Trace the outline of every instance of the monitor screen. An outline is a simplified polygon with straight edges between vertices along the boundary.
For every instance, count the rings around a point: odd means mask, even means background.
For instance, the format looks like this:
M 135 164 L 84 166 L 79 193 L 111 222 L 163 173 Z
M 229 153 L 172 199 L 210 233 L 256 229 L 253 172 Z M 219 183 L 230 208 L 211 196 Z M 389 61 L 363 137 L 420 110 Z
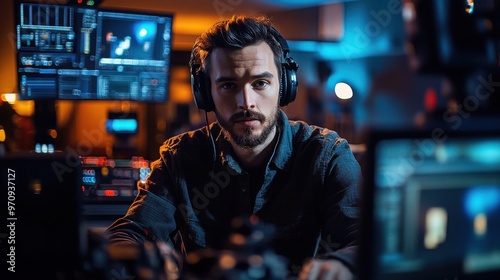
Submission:
M 168 98 L 169 74 L 173 14 L 155 14 L 151 12 L 124 11 L 63 5 L 23 2 L 15 4 L 16 21 L 15 25 L 17 58 L 17 68 L 19 100 L 124 100 L 144 102 L 165 102 Z
M 106 120 L 106 132 L 110 134 L 119 135 L 132 135 L 137 134 L 138 130 L 138 122 L 137 113 L 126 113 L 108 112 L 108 116 Z
M 364 214 L 363 254 L 365 261 L 370 263 L 371 267 L 361 279 L 365 280 L 392 279 L 489 279 L 500 272 L 500 174 L 500 135 L 489 133 L 448 133 L 438 138 L 429 133 L 390 132 L 378 134 L 374 133 L 369 146 L 369 161 L 364 194 L 365 203 Z

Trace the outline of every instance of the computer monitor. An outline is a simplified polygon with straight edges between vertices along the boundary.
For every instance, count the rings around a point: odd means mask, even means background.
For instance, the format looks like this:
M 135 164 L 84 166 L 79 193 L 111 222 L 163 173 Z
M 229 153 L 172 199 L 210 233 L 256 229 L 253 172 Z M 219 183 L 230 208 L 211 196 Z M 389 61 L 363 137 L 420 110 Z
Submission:
M 123 113 L 125 112 L 108 112 L 108 116 L 106 120 L 106 133 L 119 136 L 130 136 L 134 135 L 138 133 L 138 120 L 137 113 L 133 112 Z
M 15 2 L 15 23 L 19 100 L 125 100 L 143 102 L 165 102 L 168 98 L 173 15 L 147 12 L 116 10 L 66 5 L 46 4 L 35 2 Z
M 496 279 L 500 273 L 500 192 L 500 129 L 493 129 L 466 131 L 448 131 L 437 129 L 420 131 L 375 130 L 369 133 L 363 193 L 363 210 L 360 243 L 360 262 L 361 280 L 421 279 Z

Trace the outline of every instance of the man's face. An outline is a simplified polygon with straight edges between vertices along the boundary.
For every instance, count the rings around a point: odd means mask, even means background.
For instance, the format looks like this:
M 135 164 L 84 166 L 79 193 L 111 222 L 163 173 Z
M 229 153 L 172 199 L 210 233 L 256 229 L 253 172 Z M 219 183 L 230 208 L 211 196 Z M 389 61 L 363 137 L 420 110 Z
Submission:
M 239 50 L 220 48 L 215 49 L 210 56 L 211 61 L 210 74 L 212 95 L 215 106 L 215 113 L 220 124 L 228 133 L 231 139 L 239 146 L 251 148 L 263 143 L 275 130 L 278 112 L 279 86 L 278 70 L 275 64 L 272 50 L 264 41 L 257 44 L 245 47 Z

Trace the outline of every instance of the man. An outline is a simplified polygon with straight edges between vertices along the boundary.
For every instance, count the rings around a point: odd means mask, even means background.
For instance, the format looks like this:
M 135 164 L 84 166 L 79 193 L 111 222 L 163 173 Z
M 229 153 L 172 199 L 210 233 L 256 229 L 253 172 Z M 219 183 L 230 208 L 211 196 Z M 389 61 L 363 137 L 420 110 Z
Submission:
M 355 268 L 355 263 L 358 190 L 361 182 L 360 168 L 346 141 L 333 132 L 298 121 L 290 121 L 280 108 L 295 99 L 297 65 L 288 55 L 288 47 L 268 19 L 235 16 L 229 20 L 219 22 L 199 37 L 193 48 L 191 62 L 193 91 L 197 106 L 206 111 L 214 111 L 217 121 L 204 128 L 178 135 L 167 140 L 160 149 L 160 159 L 153 163 L 150 175 L 125 217 L 117 220 L 108 230 L 110 242 L 116 244 L 131 242 L 139 244 L 149 240 L 166 244 L 187 256 L 200 248 L 222 248 L 232 221 L 236 217 L 250 217 L 274 228 L 271 243 L 272 250 L 287 259 L 289 276 L 297 275 L 302 279 L 352 279 Z

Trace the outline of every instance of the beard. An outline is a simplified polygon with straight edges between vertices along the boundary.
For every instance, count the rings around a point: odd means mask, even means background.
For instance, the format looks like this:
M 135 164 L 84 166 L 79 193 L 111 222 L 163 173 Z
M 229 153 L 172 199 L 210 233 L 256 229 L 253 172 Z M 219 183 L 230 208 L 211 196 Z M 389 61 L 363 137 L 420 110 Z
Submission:
M 240 147 L 247 148 L 253 148 L 265 142 L 273 130 L 276 126 L 279 116 L 278 105 L 273 112 L 266 116 L 260 113 L 248 110 L 243 111 L 235 114 L 231 116 L 229 120 L 227 121 L 219 117 L 217 113 L 216 114 L 219 122 L 224 131 L 225 136 L 227 137 Z M 243 118 L 254 118 L 264 125 L 261 133 L 257 135 L 253 135 L 255 128 L 253 127 L 244 127 L 243 133 L 239 133 L 234 130 L 234 123 L 238 120 Z

